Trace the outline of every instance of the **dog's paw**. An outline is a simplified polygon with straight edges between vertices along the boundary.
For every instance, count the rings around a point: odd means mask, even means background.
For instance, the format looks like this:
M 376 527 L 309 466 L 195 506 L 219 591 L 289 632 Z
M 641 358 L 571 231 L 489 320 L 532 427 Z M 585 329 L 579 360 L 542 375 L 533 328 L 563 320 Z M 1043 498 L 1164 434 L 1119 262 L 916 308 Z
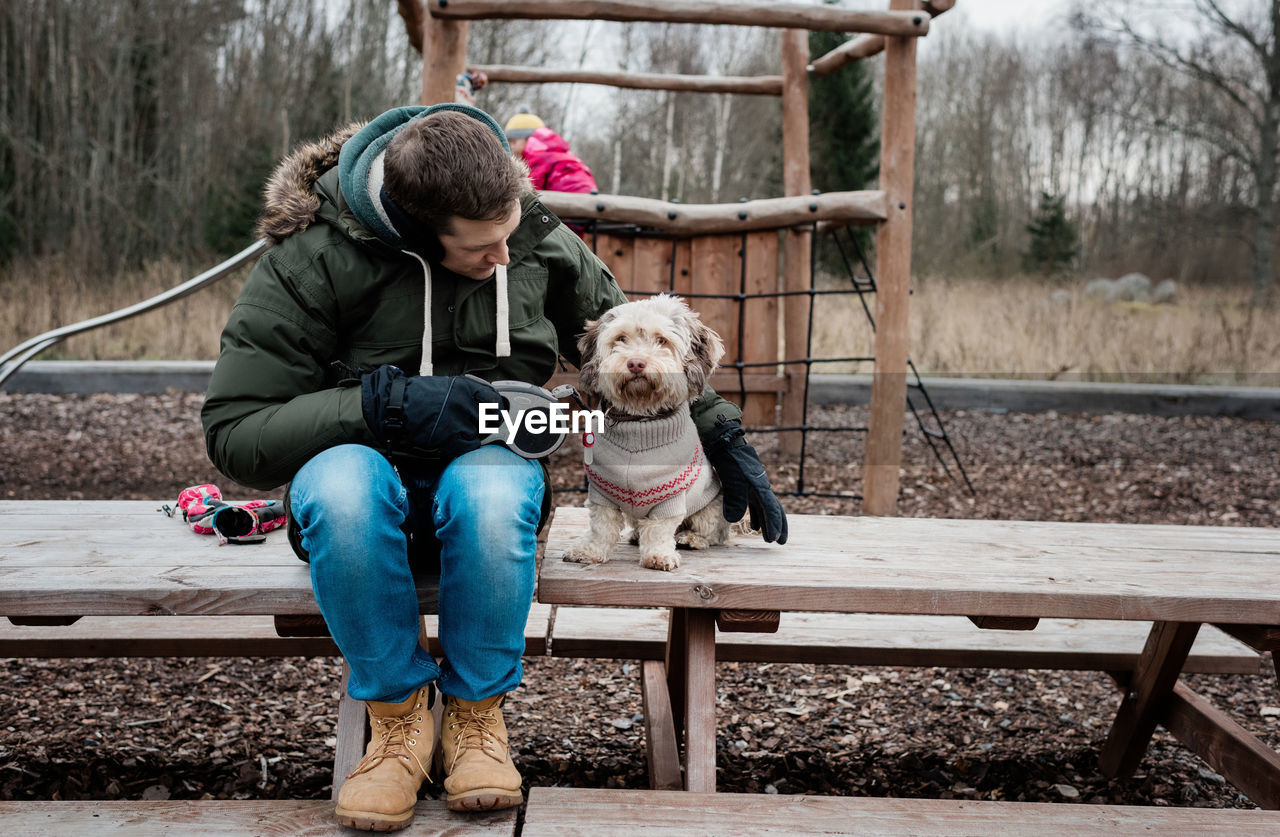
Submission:
M 574 544 L 565 552 L 564 561 L 586 564 L 596 564 L 605 563 L 608 559 L 608 550 L 593 544 Z
M 680 559 L 676 552 L 673 550 L 669 552 L 643 555 L 640 562 L 642 567 L 652 569 L 666 571 L 672 571 L 678 568 L 680 563 Z
M 702 534 L 689 530 L 677 532 L 675 539 L 677 546 L 683 546 L 690 549 L 699 550 L 708 548 L 721 541 L 715 541 Z

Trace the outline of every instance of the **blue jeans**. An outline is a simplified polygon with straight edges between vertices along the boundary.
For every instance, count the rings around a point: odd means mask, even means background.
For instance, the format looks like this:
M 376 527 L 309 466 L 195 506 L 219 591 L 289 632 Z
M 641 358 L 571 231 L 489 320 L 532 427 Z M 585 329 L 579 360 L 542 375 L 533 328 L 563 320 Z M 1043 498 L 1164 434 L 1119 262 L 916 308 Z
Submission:
M 525 626 L 534 588 L 536 539 L 545 480 L 541 466 L 494 444 L 463 455 L 442 467 L 395 468 L 375 449 L 352 443 L 325 450 L 303 465 L 290 487 L 290 503 L 310 559 L 312 586 L 321 612 L 351 671 L 348 693 L 357 700 L 402 701 L 427 682 L 435 681 L 444 694 L 477 701 L 515 688 L 521 681 Z M 440 556 L 439 637 L 445 656 L 441 665 L 419 644 L 419 605 L 407 544 L 410 531 L 416 543 L 436 538 Z

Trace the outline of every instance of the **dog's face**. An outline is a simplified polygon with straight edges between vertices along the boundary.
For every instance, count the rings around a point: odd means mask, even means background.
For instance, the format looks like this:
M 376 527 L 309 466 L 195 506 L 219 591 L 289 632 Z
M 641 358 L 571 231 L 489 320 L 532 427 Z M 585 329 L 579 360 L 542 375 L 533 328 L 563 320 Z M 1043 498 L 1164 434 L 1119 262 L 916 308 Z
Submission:
M 678 297 L 662 294 L 643 300 L 619 305 L 608 311 L 598 320 L 587 323 L 587 332 L 579 339 L 578 347 L 582 357 L 580 384 L 585 393 L 601 396 L 613 405 L 632 415 L 652 415 L 698 397 L 724 353 L 722 340 Z

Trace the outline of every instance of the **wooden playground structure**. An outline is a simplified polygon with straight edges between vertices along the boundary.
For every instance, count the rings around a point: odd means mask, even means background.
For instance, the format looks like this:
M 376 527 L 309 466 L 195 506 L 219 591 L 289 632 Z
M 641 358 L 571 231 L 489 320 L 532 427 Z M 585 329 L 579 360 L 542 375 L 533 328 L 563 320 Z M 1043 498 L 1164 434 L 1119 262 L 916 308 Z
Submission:
M 786 4 L 729 4 L 703 0 L 436 0 L 401 0 L 399 6 L 414 45 L 423 53 L 422 104 L 453 101 L 456 76 L 465 70 L 482 70 L 492 82 L 525 83 L 572 82 L 638 89 L 769 95 L 781 97 L 785 196 L 743 203 L 688 205 L 629 196 L 543 193 L 543 203 L 562 217 L 637 227 L 666 237 L 649 237 L 615 229 L 593 238 L 598 253 L 628 292 L 642 294 L 671 290 L 687 296 L 724 338 L 728 352 L 720 381 L 742 392 L 747 423 L 781 428 L 780 447 L 787 454 L 798 451 L 804 419 L 804 386 L 809 369 L 807 336 L 814 297 L 810 252 L 815 231 L 849 225 L 875 225 L 876 311 L 875 362 L 863 478 L 863 514 L 896 515 L 907 386 L 916 84 L 916 39 L 928 33 L 931 18 L 952 8 L 955 0 L 890 0 L 888 11 L 876 12 Z M 781 76 L 739 77 L 590 72 L 467 63 L 469 20 L 490 19 L 563 19 L 762 26 L 782 29 Z M 873 190 L 811 194 L 809 147 L 809 76 L 826 75 L 883 51 L 885 60 L 879 185 Z M 863 33 L 824 56 L 809 56 L 808 31 Z

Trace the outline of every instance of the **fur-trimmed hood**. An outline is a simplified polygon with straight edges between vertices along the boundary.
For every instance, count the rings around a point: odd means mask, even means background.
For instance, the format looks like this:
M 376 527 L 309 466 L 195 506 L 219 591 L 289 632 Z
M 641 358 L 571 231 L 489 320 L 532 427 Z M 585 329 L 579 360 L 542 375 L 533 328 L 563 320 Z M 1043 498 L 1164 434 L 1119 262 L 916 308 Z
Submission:
M 281 162 L 263 188 L 263 209 L 254 232 L 260 237 L 265 237 L 276 243 L 289 236 L 307 229 L 316 219 L 321 209 L 321 199 L 314 188 L 321 175 L 338 164 L 341 147 L 368 123 L 354 122 L 317 141 L 307 142 L 298 147 Z

